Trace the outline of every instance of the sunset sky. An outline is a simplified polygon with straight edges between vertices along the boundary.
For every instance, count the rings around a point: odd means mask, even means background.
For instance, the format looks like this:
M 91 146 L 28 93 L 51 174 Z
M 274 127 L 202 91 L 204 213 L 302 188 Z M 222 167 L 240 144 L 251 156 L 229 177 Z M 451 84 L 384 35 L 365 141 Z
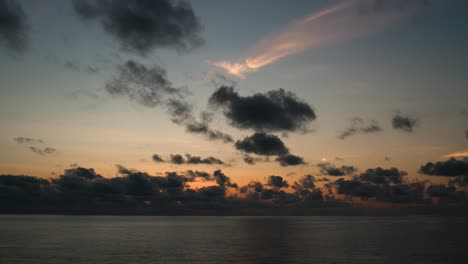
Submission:
M 323 177 L 323 164 L 328 161 L 330 166 L 354 166 L 358 172 L 377 167 L 395 167 L 408 173 L 408 179 L 430 179 L 447 183 L 447 177 L 424 176 L 417 171 L 424 164 L 468 155 L 468 21 L 466 1 L 358 1 L 263 0 L 253 1 L 191 1 L 157 18 L 175 27 L 169 35 L 160 28 L 154 28 L 136 15 L 147 12 L 142 6 L 127 14 L 107 1 L 16 1 L 0 0 L 0 17 L 5 16 L 5 3 L 15 6 L 9 21 L 0 21 L 0 174 L 19 174 L 54 177 L 74 165 L 92 168 L 110 178 L 117 174 L 116 164 L 153 174 L 188 170 L 213 171 L 219 169 L 240 185 L 277 174 L 292 182 L 305 173 Z M 178 164 L 175 154 L 201 156 L 201 164 Z M 282 141 L 284 147 L 259 146 L 254 135 Z M 183 103 L 191 109 L 181 112 L 178 103 Z M 288 155 L 298 159 L 281 162 Z M 158 154 L 162 161 L 154 161 L 153 154 Z M 254 164 L 245 163 L 246 154 Z

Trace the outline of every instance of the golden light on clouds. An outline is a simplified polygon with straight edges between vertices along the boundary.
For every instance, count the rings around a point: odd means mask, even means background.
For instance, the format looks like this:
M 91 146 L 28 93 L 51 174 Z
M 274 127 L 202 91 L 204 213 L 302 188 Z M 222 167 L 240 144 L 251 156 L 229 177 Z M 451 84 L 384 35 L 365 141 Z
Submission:
M 283 29 L 266 36 L 256 43 L 247 56 L 238 60 L 230 61 L 222 61 L 208 62 L 211 64 L 227 71 L 228 73 L 243 79 L 247 73 L 256 71 L 282 58 L 324 45 L 346 40 L 382 29 L 396 21 L 401 17 L 401 12 L 389 11 L 373 14 L 363 15 L 359 15 L 357 11 L 358 7 L 372 3 L 369 1 L 348 0 L 313 13 L 301 19 L 294 20 Z

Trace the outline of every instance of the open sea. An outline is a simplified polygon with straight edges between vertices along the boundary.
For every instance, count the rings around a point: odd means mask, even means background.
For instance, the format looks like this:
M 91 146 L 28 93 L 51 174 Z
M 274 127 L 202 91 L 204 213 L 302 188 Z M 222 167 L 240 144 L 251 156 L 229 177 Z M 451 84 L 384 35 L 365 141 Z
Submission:
M 152 263 L 234 263 L 238 264 L 257 263 L 373 263 L 468 263 L 468 218 L 423 216 L 406 217 L 318 216 L 295 217 L 202 217 L 172 216 L 168 217 L 148 216 L 76 216 L 0 215 L 0 263 L 55 263 L 59 264 L 76 263 L 101 263 L 143 264 Z

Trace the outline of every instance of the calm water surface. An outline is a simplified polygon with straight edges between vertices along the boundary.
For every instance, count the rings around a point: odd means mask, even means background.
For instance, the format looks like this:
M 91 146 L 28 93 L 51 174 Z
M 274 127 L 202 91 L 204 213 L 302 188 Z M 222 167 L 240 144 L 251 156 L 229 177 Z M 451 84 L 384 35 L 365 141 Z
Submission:
M 0 215 L 0 263 L 136 263 L 140 264 L 155 263 L 355 263 L 467 263 L 468 257 L 468 219 L 448 217 L 330 217 L 326 216 L 298 217 L 157 217 L 75 216 L 22 216 Z

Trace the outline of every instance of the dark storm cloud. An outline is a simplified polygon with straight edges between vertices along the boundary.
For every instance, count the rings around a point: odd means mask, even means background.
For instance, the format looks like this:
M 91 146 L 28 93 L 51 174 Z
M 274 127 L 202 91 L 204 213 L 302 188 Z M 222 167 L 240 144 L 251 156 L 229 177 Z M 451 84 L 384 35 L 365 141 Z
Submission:
M 353 166 L 348 166 L 344 165 L 339 167 L 337 167 L 333 164 L 328 162 L 323 162 L 316 165 L 319 167 L 322 174 L 332 176 L 340 176 L 349 175 L 354 173 L 358 170 Z
M 27 46 L 27 38 L 28 24 L 26 15 L 23 9 L 19 3 L 15 0 L 0 0 L 0 44 L 13 51 L 18 52 L 24 51 Z
M 363 181 L 375 184 L 399 184 L 403 182 L 403 177 L 407 175 L 407 172 L 403 171 L 401 171 L 396 168 L 385 169 L 380 167 L 368 169 L 367 170 L 361 174 L 360 174 L 358 178 Z
M 224 165 L 225 163 L 221 160 L 212 156 L 207 157 L 203 158 L 199 156 L 194 156 L 189 154 L 185 154 L 185 157 L 179 154 L 171 154 L 169 159 L 167 161 L 171 163 L 179 165 L 183 164 L 198 165 L 196 164 L 217 165 Z M 160 155 L 156 154 L 153 155 L 153 160 L 156 162 L 166 162 Z
M 287 155 L 282 155 L 277 157 L 276 160 L 277 161 L 281 164 L 280 165 L 284 167 L 289 166 L 305 165 L 306 163 L 302 157 L 291 154 L 285 154 Z
M 289 184 L 280 176 L 272 175 L 267 178 L 267 185 L 272 187 L 275 188 L 284 188 L 289 187 Z
M 251 129 L 259 131 L 307 131 L 309 123 L 316 119 L 316 114 L 310 105 L 298 99 L 294 93 L 288 92 L 282 89 L 270 91 L 264 94 L 258 93 L 251 96 L 242 97 L 235 91 L 233 87 L 222 86 L 211 95 L 209 102 L 212 107 L 224 109 L 224 114 L 229 120 L 232 126 L 243 129 Z
M 413 132 L 414 128 L 418 125 L 419 122 L 418 119 L 408 116 L 404 116 L 400 114 L 398 114 L 394 116 L 392 120 L 392 125 L 394 129 L 401 130 L 409 133 Z
M 285 155 L 289 153 L 289 151 L 280 138 L 274 135 L 263 133 L 256 133 L 251 136 L 246 137 L 242 140 L 235 143 L 235 148 L 244 152 L 249 153 L 268 156 L 273 155 Z
M 338 138 L 343 140 L 355 134 L 360 133 L 376 133 L 382 131 L 382 129 L 376 120 L 372 120 L 369 122 L 365 122 L 362 118 L 358 117 L 356 117 L 351 120 L 351 125 L 341 133 L 338 136 Z
M 14 141 L 18 143 L 19 144 L 29 144 L 33 143 L 31 144 L 38 143 L 43 143 L 45 142 L 41 139 L 37 139 L 24 137 L 18 137 L 14 138 Z
M 56 153 L 56 149 L 48 147 L 42 148 L 38 148 L 33 146 L 29 146 L 29 149 L 33 152 L 40 155 L 45 156 L 43 155 L 48 155 Z
M 464 157 L 465 158 L 459 159 L 451 158 L 445 161 L 439 161 L 435 163 L 429 162 L 421 166 L 419 172 L 427 175 L 434 176 L 445 176 L 449 177 L 460 176 L 464 176 L 468 175 L 468 158 Z
M 119 40 L 123 49 L 143 55 L 157 48 L 169 48 L 179 50 L 189 50 L 200 45 L 204 42 L 200 35 L 202 28 L 200 21 L 196 16 L 190 4 L 186 1 L 158 0 L 133 0 L 129 1 L 111 0 L 73 0 L 75 12 L 82 18 L 88 20 L 98 20 L 107 33 Z
M 224 187 L 238 188 L 238 186 L 236 183 L 232 183 L 229 177 L 226 175 L 220 170 L 216 170 L 215 172 L 214 170 L 213 176 L 216 182 L 219 186 Z
M 205 118 L 204 114 L 198 121 L 193 112 L 193 106 L 184 100 L 189 93 L 186 88 L 177 88 L 168 80 L 166 70 L 156 65 L 149 67 L 133 60 L 129 60 L 124 64 L 118 66 L 118 71 L 116 76 L 106 83 L 105 90 L 111 95 L 116 96 L 125 97 L 132 101 L 136 101 L 142 105 L 151 108 L 160 106 L 166 108 L 172 122 L 185 127 L 187 132 L 191 133 L 200 134 L 211 140 L 218 140 L 226 143 L 234 141 L 231 136 L 218 130 L 209 128 L 210 119 Z

